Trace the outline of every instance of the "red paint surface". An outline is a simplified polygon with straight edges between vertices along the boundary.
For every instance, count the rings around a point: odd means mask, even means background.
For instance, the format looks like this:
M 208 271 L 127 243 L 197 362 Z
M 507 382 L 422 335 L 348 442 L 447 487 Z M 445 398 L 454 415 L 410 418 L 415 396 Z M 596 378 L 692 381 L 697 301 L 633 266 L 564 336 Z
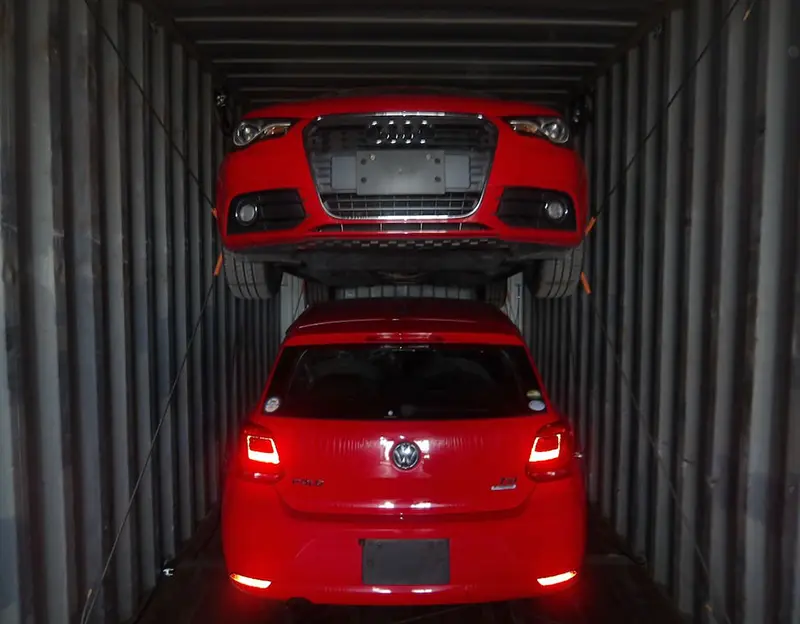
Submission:
M 569 429 L 542 392 L 549 409 L 544 413 L 528 412 L 517 417 L 463 420 L 354 420 L 300 419 L 284 413 L 266 414 L 259 408 L 249 419 L 247 433 L 271 437 L 280 460 L 279 466 L 249 462 L 243 438 L 225 483 L 222 514 L 223 547 L 228 572 L 272 582 L 266 590 L 247 589 L 275 599 L 305 598 L 314 602 L 332 604 L 416 604 L 482 602 L 526 597 L 562 590 L 576 581 L 543 588 L 536 579 L 581 569 L 585 545 L 586 512 L 582 468 L 574 455 Z M 449 342 L 451 336 L 469 334 L 471 343 L 524 344 L 514 326 L 491 306 L 462 301 L 411 300 L 400 305 L 397 301 L 366 300 L 322 305 L 304 314 L 289 332 L 286 345 L 362 341 L 382 335 L 408 335 L 418 344 L 422 327 L 434 327 L 437 341 Z M 362 584 L 360 539 L 448 538 L 450 542 L 451 585 L 420 587 L 410 586 L 376 587 Z M 528 463 L 537 434 L 561 432 L 565 453 L 555 462 Z M 397 470 L 389 459 L 392 446 L 402 440 L 414 440 L 422 449 L 422 460 L 410 471 Z M 508 478 L 516 479 L 516 489 L 493 491 L 491 487 Z M 555 448 L 552 437 L 536 446 L 540 452 Z M 451 335 L 448 326 L 469 325 L 468 331 Z M 459 305 L 459 320 L 448 319 L 453 305 Z M 258 447 L 272 451 L 270 443 Z M 335 335 L 333 327 L 345 327 Z
M 216 203 L 220 233 L 224 246 L 234 251 L 273 245 L 296 244 L 310 240 L 416 237 L 428 239 L 495 238 L 510 242 L 548 244 L 558 246 L 576 246 L 583 238 L 588 216 L 588 180 L 584 165 L 577 152 L 569 148 L 554 145 L 545 139 L 519 135 L 501 118 L 506 116 L 557 115 L 554 110 L 534 105 L 491 100 L 436 96 L 382 96 L 358 98 L 341 98 L 279 105 L 247 113 L 246 118 L 292 118 L 300 120 L 283 137 L 256 142 L 245 149 L 227 154 L 219 170 Z M 360 232 L 356 233 L 314 232 L 320 227 L 349 221 L 331 217 L 323 210 L 309 167 L 303 141 L 303 130 L 316 116 L 346 113 L 372 113 L 394 111 L 428 111 L 483 115 L 498 128 L 498 143 L 483 200 L 476 213 L 461 219 L 441 219 L 448 223 L 475 223 L 487 226 L 487 230 L 468 232 Z M 560 231 L 513 227 L 503 224 L 495 215 L 502 192 L 506 186 L 526 186 L 569 193 L 576 209 L 577 226 L 575 231 Z M 308 217 L 294 229 L 231 236 L 227 234 L 228 213 L 232 199 L 243 193 L 287 188 L 298 189 Z M 358 219 L 360 225 L 382 222 Z

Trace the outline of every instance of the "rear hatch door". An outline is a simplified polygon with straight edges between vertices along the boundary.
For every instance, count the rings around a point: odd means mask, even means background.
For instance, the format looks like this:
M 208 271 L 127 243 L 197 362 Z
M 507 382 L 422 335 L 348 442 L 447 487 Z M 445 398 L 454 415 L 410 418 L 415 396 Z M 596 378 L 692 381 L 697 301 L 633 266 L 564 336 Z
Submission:
M 269 386 L 262 423 L 272 432 L 286 476 L 276 485 L 284 503 L 295 511 L 325 514 L 460 514 L 502 512 L 524 504 L 534 485 L 524 473 L 536 431 L 551 418 L 525 347 L 518 345 L 444 344 L 360 344 L 286 347 Z

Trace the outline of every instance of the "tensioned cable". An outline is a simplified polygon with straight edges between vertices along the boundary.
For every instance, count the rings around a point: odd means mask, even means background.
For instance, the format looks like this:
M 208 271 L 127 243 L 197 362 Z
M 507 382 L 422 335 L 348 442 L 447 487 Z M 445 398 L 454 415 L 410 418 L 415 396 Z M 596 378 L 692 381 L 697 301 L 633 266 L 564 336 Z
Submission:
M 86 623 L 96 602 L 96 597 L 107 574 L 122 532 L 130 514 L 134 500 L 153 452 L 159 434 L 165 419 L 169 412 L 177 384 L 186 362 L 192 345 L 198 332 L 214 286 L 212 281 L 207 293 L 170 392 L 166 407 L 157 427 L 144 465 L 134 487 L 129 504 L 118 531 L 100 578 L 88 595 L 81 620 L 82 624 Z M 173 139 L 167 125 L 155 109 L 144 88 L 126 62 L 123 55 L 116 42 L 105 27 L 90 0 L 84 0 L 88 10 L 94 19 L 98 28 L 113 49 L 130 82 L 135 85 L 152 116 L 163 130 L 166 138 L 171 147 L 185 165 L 186 171 L 197 187 L 202 198 L 213 208 L 215 203 L 205 192 L 199 177 L 192 169 L 187 157 Z M 596 219 L 604 212 L 612 195 L 624 181 L 624 177 L 640 155 L 643 148 L 663 122 L 667 112 L 685 87 L 690 77 L 711 46 L 714 39 L 720 35 L 725 25 L 741 0 L 735 0 L 724 16 L 716 33 L 712 36 L 687 72 L 686 76 L 663 110 L 659 118 L 644 139 L 621 173 L 620 177 L 606 196 L 599 210 L 592 215 Z M 708 569 L 697 544 L 695 544 L 706 574 Z M 672 490 L 677 498 L 673 483 L 669 481 Z M 636 401 L 637 413 L 641 412 Z M 726 621 L 731 622 L 726 614 Z M 754 1 L 750 9 L 755 5 Z
M 653 455 L 657 464 L 661 469 L 669 487 L 670 494 L 675 503 L 676 509 L 680 515 L 685 527 L 693 537 L 693 547 L 710 588 L 713 586 L 709 566 L 703 554 L 688 517 L 683 509 L 677 489 L 672 479 L 668 468 L 658 452 L 658 445 L 646 420 L 629 378 L 625 371 L 618 353 L 616 351 L 614 343 L 609 334 L 598 307 L 590 295 L 586 297 L 590 302 L 603 334 L 616 362 L 617 369 L 627 389 L 642 430 L 646 433 L 647 439 L 653 450 Z M 731 624 L 731 620 L 723 606 L 722 614 L 727 624 Z
M 595 221 L 608 207 L 611 198 L 620 186 L 624 184 L 627 173 L 639 158 L 647 143 L 661 126 L 664 122 L 668 112 L 681 93 L 683 92 L 700 63 L 711 48 L 716 39 L 720 37 L 725 27 L 741 0 L 735 0 L 723 16 L 717 28 L 711 35 L 703 48 L 687 71 L 682 81 L 669 99 L 651 128 L 644 137 L 634 153 L 620 174 L 614 185 L 602 201 L 599 208 L 591 215 Z M 753 0 L 746 12 L 745 18 L 750 14 L 759 0 Z
M 687 515 L 683 509 L 678 492 L 667 467 L 658 452 L 657 443 L 643 414 L 629 378 L 623 369 L 621 361 L 605 325 L 601 313 L 590 294 L 587 294 L 607 343 L 607 347 L 613 353 L 619 373 L 625 384 L 629 394 L 642 430 L 646 432 L 649 443 L 652 447 L 657 464 L 666 478 L 670 492 L 682 521 L 693 537 L 693 547 L 711 590 L 713 585 L 709 567 Z M 647 143 L 663 124 L 671 107 L 686 87 L 697 68 L 714 43 L 724 32 L 725 27 L 742 0 L 734 0 L 721 19 L 718 26 L 688 69 L 683 79 L 669 99 L 654 124 L 644 137 L 597 210 L 592 215 L 592 226 L 608 207 L 612 197 L 619 187 L 625 184 L 627 174 L 631 168 L 639 159 Z M 572 369 L 573 382 L 576 382 L 575 359 L 571 323 L 567 323 L 570 364 Z M 747 19 L 759 0 L 752 0 L 746 11 L 743 19 Z M 722 615 L 727 624 L 732 624 L 727 611 L 722 605 Z
M 114 39 L 103 24 L 101 16 L 97 14 L 90 0 L 83 0 L 90 14 L 93 18 L 98 28 L 115 53 L 129 80 L 133 83 L 153 117 L 164 132 L 166 138 L 172 149 L 179 157 L 183 163 L 190 178 L 195 182 L 202 197 L 213 209 L 215 203 L 204 190 L 198 174 L 192 169 L 187 156 L 173 138 L 166 123 L 157 112 L 145 89 L 127 63 L 122 52 Z
M 200 313 L 194 326 L 183 357 L 170 389 L 165 407 L 152 438 L 148 452 L 131 494 L 126 510 L 106 560 L 102 573 L 87 595 L 87 599 L 82 613 L 81 624 L 87 624 L 89 618 L 95 605 L 97 596 L 107 575 L 120 539 L 133 507 L 134 502 L 155 449 L 155 445 L 166 418 L 170 411 L 172 402 L 182 373 L 186 363 L 192 346 L 201 326 L 204 313 L 210 300 L 210 296 L 215 286 L 213 280 L 207 291 Z
M 215 284 L 212 279 L 195 323 L 184 354 L 168 395 L 166 404 L 153 435 L 148 452 L 131 494 L 126 510 L 113 542 L 100 576 L 89 590 L 80 620 L 81 624 L 87 624 L 96 603 L 97 597 L 107 576 L 122 534 L 129 518 L 138 492 L 153 454 L 157 440 L 166 418 L 170 411 L 180 377 L 184 369 L 193 344 L 198 333 Z M 199 177 L 192 169 L 187 157 L 173 139 L 167 125 L 155 109 L 144 88 L 126 62 L 122 53 L 116 42 L 105 27 L 90 0 L 83 0 L 97 27 L 114 51 L 128 79 L 138 90 L 151 115 L 162 129 L 169 145 L 182 162 L 188 175 L 196 185 L 200 195 L 213 210 L 215 204 L 204 190 Z

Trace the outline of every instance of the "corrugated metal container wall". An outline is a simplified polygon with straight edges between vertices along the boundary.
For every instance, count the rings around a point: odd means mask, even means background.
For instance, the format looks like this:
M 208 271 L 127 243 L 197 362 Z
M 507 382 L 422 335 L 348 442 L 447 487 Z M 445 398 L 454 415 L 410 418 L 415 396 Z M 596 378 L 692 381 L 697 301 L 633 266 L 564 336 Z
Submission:
M 114 0 L 100 2 L 0 0 L 0 215 L 2 219 L 0 321 L 0 623 L 77 621 L 89 589 L 97 582 L 134 490 L 139 490 L 91 621 L 117 621 L 128 617 L 154 583 L 164 561 L 174 556 L 218 498 L 219 455 L 235 423 L 260 388 L 279 341 L 278 302 L 248 306 L 229 297 L 222 278 L 212 277 L 219 252 L 211 212 L 215 172 L 224 147 L 213 117 L 212 78 L 136 5 Z M 164 423 L 148 471 L 136 482 L 162 418 Z
M 400 297 L 421 298 L 439 298 L 469 300 L 477 298 L 475 289 L 455 286 L 414 285 L 380 286 L 334 289 L 333 298 L 340 299 Z M 306 308 L 306 303 L 302 280 L 289 275 L 284 275 L 282 283 L 281 324 L 281 336 Z M 508 295 L 503 310 L 521 331 L 523 318 L 522 306 L 523 298 L 523 289 L 522 274 L 520 273 L 508 279 Z
M 747 2 L 701 0 L 674 14 L 597 83 L 591 102 L 593 120 L 581 141 L 590 168 L 597 223 L 590 235 L 586 272 L 591 293 L 558 302 L 525 301 L 526 323 L 532 345 L 560 405 L 576 422 L 588 452 L 590 497 L 640 555 L 644 555 L 657 581 L 666 587 L 681 609 L 706 622 L 800 623 L 800 399 L 800 258 L 798 252 L 800 145 L 800 5 L 790 0 Z
M 296 280 L 286 280 L 282 303 L 246 304 L 229 297 L 222 279 L 213 277 L 219 250 L 210 213 L 216 166 L 225 147 L 213 119 L 212 79 L 171 35 L 152 22 L 139 6 L 119 0 L 0 0 L 0 537 L 0 623 L 76 621 L 112 550 L 116 548 L 92 621 L 126 619 L 219 496 L 219 461 L 235 423 L 255 398 L 284 329 L 304 304 Z M 512 294 L 508 314 L 522 322 L 558 403 L 575 420 L 588 452 L 590 496 L 684 610 L 707 622 L 800 622 L 800 325 L 800 259 L 797 252 L 800 165 L 800 9 L 794 0 L 698 0 L 671 17 L 598 82 L 589 101 L 594 117 L 580 143 L 591 171 L 597 225 L 590 235 L 586 273 L 592 292 L 551 304 Z M 124 529 L 116 539 L 134 490 L 139 491 Z M 161 426 L 151 458 L 150 441 Z

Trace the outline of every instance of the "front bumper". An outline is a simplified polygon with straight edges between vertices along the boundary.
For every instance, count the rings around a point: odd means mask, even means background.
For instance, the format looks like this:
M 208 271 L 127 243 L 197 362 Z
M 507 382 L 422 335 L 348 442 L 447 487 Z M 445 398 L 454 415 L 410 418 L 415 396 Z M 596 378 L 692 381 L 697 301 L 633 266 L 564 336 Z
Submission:
M 264 141 L 228 155 L 220 170 L 217 199 L 218 224 L 224 247 L 234 253 L 279 246 L 300 246 L 305 243 L 324 244 L 328 241 L 352 241 L 358 245 L 363 240 L 391 241 L 398 239 L 421 240 L 454 240 L 469 239 L 492 240 L 515 244 L 531 244 L 561 248 L 576 247 L 582 239 L 587 217 L 587 182 L 585 169 L 577 153 L 542 140 L 519 136 L 500 120 L 492 120 L 498 131 L 497 142 L 488 175 L 477 208 L 464 216 L 446 218 L 427 215 L 422 218 L 411 215 L 384 218 L 337 218 L 323 206 L 319 185 L 313 174 L 303 136 L 307 123 L 300 123 L 283 138 Z M 537 189 L 564 194 L 571 200 L 575 227 L 567 230 L 500 218 L 498 212 L 505 192 L 514 189 Z M 279 228 L 268 227 L 253 231 L 232 226 L 231 208 L 242 195 L 265 192 L 295 193 L 297 204 L 303 207 L 299 218 L 285 219 Z

